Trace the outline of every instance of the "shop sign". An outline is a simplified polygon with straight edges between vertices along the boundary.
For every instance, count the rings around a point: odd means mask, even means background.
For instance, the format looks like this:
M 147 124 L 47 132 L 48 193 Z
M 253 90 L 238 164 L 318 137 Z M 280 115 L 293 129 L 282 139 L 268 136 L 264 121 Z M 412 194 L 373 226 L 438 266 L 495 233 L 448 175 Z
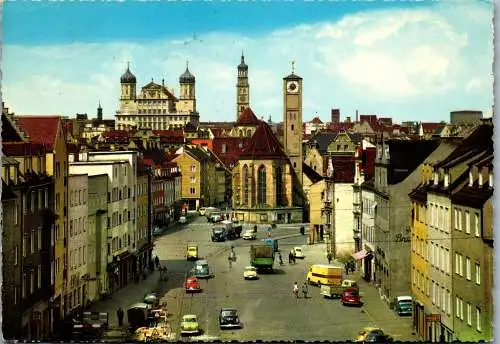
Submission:
M 426 322 L 440 322 L 441 320 L 441 315 L 439 314 L 429 314 L 427 315 L 426 316 Z
M 409 236 L 405 236 L 401 233 L 397 233 L 395 237 L 395 242 L 400 243 L 407 243 L 411 240 Z

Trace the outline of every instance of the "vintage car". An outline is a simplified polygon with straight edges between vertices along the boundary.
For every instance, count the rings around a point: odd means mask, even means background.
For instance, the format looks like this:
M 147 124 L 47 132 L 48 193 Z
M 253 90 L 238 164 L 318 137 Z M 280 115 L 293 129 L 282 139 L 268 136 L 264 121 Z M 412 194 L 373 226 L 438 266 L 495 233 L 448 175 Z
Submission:
M 255 267 L 251 266 L 246 266 L 243 273 L 243 276 L 245 280 L 252 279 L 258 279 L 257 269 Z
M 237 310 L 233 308 L 223 308 L 220 310 L 219 317 L 219 325 L 220 329 L 242 328 L 242 325 L 239 318 Z
M 292 255 L 296 258 L 299 259 L 303 259 L 305 257 L 304 255 L 301 247 L 294 247 L 291 251 Z
M 373 327 L 366 327 L 358 333 L 358 335 L 354 338 L 353 342 L 374 342 L 385 343 L 392 342 L 393 338 L 388 335 L 384 333 L 382 329 Z
M 182 317 L 181 326 L 181 334 L 184 335 L 195 335 L 200 333 L 200 330 L 198 320 L 196 315 L 188 314 L 190 315 L 185 315 Z
M 361 299 L 360 293 L 358 288 L 348 288 L 343 292 L 342 299 L 342 304 L 346 306 L 349 305 L 358 306 L 362 306 L 363 304 L 362 300 Z
M 249 229 L 245 231 L 242 237 L 245 240 L 255 240 L 256 238 L 256 232 L 254 230 L 250 229 Z
M 201 292 L 201 287 L 197 277 L 192 276 L 187 278 L 185 283 L 184 285 L 186 293 L 199 292 Z

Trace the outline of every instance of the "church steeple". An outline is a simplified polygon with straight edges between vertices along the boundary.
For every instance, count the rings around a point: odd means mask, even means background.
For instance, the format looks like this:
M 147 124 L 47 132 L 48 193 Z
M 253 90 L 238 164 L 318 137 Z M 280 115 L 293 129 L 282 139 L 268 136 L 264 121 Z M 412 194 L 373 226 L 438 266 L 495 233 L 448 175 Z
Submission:
M 103 110 L 101 104 L 99 99 L 99 101 L 97 111 L 97 119 L 100 121 L 102 121 L 103 114 Z
M 237 93 L 236 97 L 237 117 L 236 119 L 237 121 L 245 109 L 249 107 L 249 93 L 248 70 L 248 65 L 245 63 L 243 51 L 241 57 L 241 61 L 237 68 L 238 72 L 237 81 Z

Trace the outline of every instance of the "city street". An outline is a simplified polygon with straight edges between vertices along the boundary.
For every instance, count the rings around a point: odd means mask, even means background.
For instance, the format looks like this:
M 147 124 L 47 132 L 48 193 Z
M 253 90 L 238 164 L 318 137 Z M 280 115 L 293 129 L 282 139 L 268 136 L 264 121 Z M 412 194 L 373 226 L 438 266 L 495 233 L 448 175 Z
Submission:
M 271 233 L 278 241 L 285 265 L 281 266 L 276 262 L 274 273 L 260 274 L 259 280 L 249 281 L 243 280 L 243 269 L 249 265 L 249 248 L 251 244 L 260 242 L 265 236 L 265 230 L 259 225 L 256 241 L 237 240 L 212 243 L 210 239 L 210 226 L 204 217 L 194 217 L 192 223 L 167 230 L 163 236 L 157 238 L 154 252 L 160 259 L 161 265 L 168 266 L 169 281 L 158 281 L 158 273 L 139 283 L 127 287 L 136 289 L 131 292 L 121 291 L 123 296 L 106 301 L 109 309 L 126 308 L 136 302 L 140 302 L 145 292 L 156 291 L 160 292 L 162 302 L 166 302 L 171 323 L 171 340 L 181 341 L 218 339 L 225 340 L 334 340 L 352 339 L 361 328 L 368 326 L 381 327 L 396 340 L 415 340 L 411 333 L 411 318 L 398 318 L 380 298 L 377 290 L 363 281 L 359 282 L 365 305 L 361 308 L 343 306 L 338 300 L 323 299 L 318 288 L 309 286 L 309 299 L 295 299 L 292 295 L 293 282 L 304 283 L 309 265 L 317 263 L 326 263 L 323 244 L 306 245 L 306 236 L 299 235 L 299 225 L 281 225 Z M 199 248 L 199 256 L 208 260 L 215 276 L 211 279 L 201 281 L 203 292 L 191 295 L 184 292 L 183 283 L 193 263 L 185 260 L 186 247 L 187 243 L 196 243 Z M 233 307 L 239 311 L 244 328 L 236 330 L 219 330 L 218 315 L 221 307 Z M 203 332 L 199 337 L 180 337 L 180 318 L 186 314 L 197 314 Z M 305 260 L 299 260 L 293 265 L 288 265 L 288 251 L 295 246 L 302 246 L 305 256 Z M 227 260 L 231 244 L 233 244 L 237 259 L 230 268 Z M 109 310 L 112 324 L 116 322 L 116 311 Z M 358 279 L 356 274 L 350 278 Z

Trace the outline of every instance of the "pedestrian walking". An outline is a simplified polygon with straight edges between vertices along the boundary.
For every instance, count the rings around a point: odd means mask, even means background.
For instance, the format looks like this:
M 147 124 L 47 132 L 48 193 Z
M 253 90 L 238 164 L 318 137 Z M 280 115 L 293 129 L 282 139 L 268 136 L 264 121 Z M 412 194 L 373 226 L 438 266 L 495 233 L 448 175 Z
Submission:
M 349 267 L 347 262 L 345 265 L 345 274 L 348 275 L 349 275 Z
M 302 286 L 302 292 L 305 299 L 309 298 L 308 297 L 307 294 L 308 296 L 308 287 L 306 282 L 304 282 L 304 284 Z
M 158 256 L 155 256 L 155 263 L 157 270 L 159 267 L 160 262 Z
M 332 258 L 333 258 L 331 253 L 329 252 L 328 251 L 327 257 L 328 263 L 331 264 Z
M 299 296 L 299 290 L 297 282 L 295 282 L 293 288 L 293 294 L 297 299 Z
M 292 258 L 293 260 L 292 255 L 292 254 L 290 251 L 288 258 L 289 265 L 290 264 L 292 264 Z
M 119 327 L 123 327 L 123 322 L 124 312 L 121 307 L 119 309 L 118 307 L 117 313 L 118 323 Z

